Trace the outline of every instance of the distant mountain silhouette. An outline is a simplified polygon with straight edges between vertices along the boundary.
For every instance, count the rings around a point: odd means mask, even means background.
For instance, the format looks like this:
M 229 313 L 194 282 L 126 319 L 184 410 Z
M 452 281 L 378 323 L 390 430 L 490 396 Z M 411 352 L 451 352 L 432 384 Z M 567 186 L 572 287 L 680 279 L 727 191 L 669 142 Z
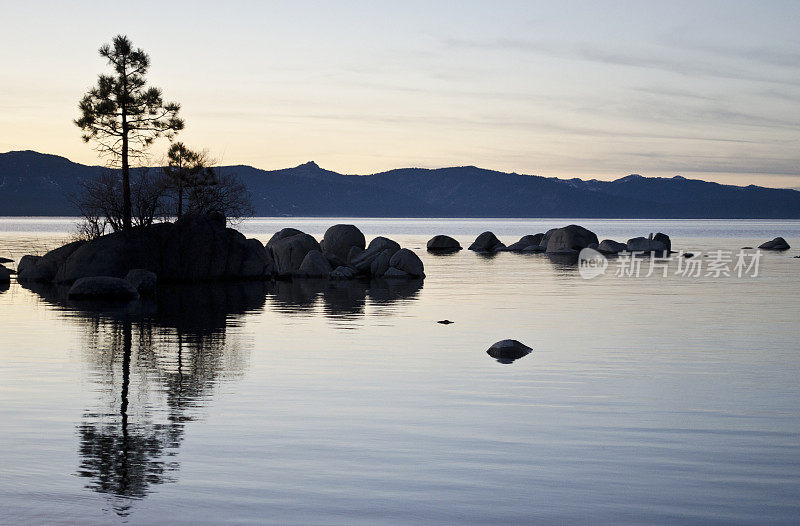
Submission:
M 239 165 L 222 168 L 235 172 L 251 191 L 256 215 L 265 216 L 436 217 L 722 218 L 800 218 L 800 192 L 789 189 L 774 189 L 755 186 L 740 187 L 684 178 L 648 178 L 633 174 L 613 181 L 549 178 L 494 171 L 470 166 L 435 169 L 405 168 L 364 176 L 341 174 L 320 168 L 315 162 L 309 162 L 293 168 L 269 171 Z M 100 174 L 105 168 L 74 163 L 62 157 L 29 151 L 17 151 L 0 154 L 0 215 L 76 215 L 76 209 L 67 197 L 77 191 L 79 180 Z

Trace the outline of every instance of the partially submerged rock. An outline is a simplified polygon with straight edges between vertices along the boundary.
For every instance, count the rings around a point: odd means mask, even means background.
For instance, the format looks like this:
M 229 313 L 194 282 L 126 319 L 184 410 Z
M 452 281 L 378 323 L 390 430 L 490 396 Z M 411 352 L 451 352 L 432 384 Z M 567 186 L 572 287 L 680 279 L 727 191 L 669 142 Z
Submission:
M 596 250 L 604 254 L 617 254 L 627 250 L 627 244 L 608 239 L 604 239 L 598 246 Z
M 18 265 L 17 274 L 18 279 L 42 282 L 49 282 L 54 280 L 59 270 L 73 253 L 86 244 L 86 242 L 80 241 L 75 241 L 62 246 L 51 251 L 42 256 L 23 256 Z
M 373 239 L 365 250 L 361 251 L 357 250 L 352 252 L 352 256 L 349 260 L 349 264 L 360 273 L 365 274 L 369 273 L 373 262 L 386 250 L 390 257 L 400 250 L 400 245 L 391 239 L 379 236 Z
M 573 250 L 578 252 L 593 243 L 598 243 L 598 238 L 594 233 L 585 228 L 578 225 L 569 225 L 565 227 L 553 230 L 550 234 L 546 247 L 546 252 L 551 253 L 558 253 L 566 249 Z
M 497 342 L 490 347 L 487 352 L 491 357 L 495 358 L 498 362 L 507 364 L 525 356 L 533 350 L 529 347 L 516 340 L 510 339 L 506 339 Z
M 452 237 L 445 235 L 436 235 L 427 242 L 427 249 L 429 252 L 448 253 L 462 250 L 460 243 Z
M 96 276 L 78 279 L 71 287 L 68 292 L 69 299 L 105 299 L 134 300 L 139 298 L 139 293 L 133 285 L 124 279 L 107 276 Z
M 307 253 L 298 269 L 294 274 L 296 277 L 317 278 L 327 278 L 332 270 L 330 263 L 323 253 L 317 250 L 312 250 Z
M 401 249 L 394 254 L 389 261 L 389 269 L 384 273 L 384 277 L 396 277 L 395 275 L 390 276 L 388 272 L 394 269 L 404 272 L 410 277 L 421 278 L 425 278 L 424 268 L 423 264 L 419 257 L 412 251 L 408 249 Z
M 11 270 L 2 265 L 0 265 L 0 283 L 9 283 L 12 272 Z
M 781 251 L 791 249 L 790 245 L 786 242 L 784 238 L 780 237 L 777 237 L 772 240 L 764 243 L 758 247 L 759 249 L 777 251 Z
M 270 251 L 275 264 L 278 276 L 283 277 L 289 277 L 300 268 L 300 266 L 308 253 L 313 250 L 321 252 L 321 248 L 316 240 L 310 235 L 304 233 L 300 233 L 277 240 L 270 248 Z
M 8 258 L 2 257 L 0 257 L 0 264 L 11 263 L 13 262 L 13 260 Z
M 532 235 L 525 235 L 518 241 L 510 245 L 504 249 L 505 251 L 516 252 L 528 251 L 529 252 L 537 252 L 542 251 L 540 244 L 544 236 L 543 232 Z
M 480 252 L 495 252 L 504 249 L 505 245 L 490 231 L 487 231 L 480 234 L 473 243 L 469 246 L 469 250 Z
M 365 248 L 366 244 L 364 235 L 356 226 L 348 224 L 337 224 L 327 229 L 320 245 L 324 251 L 343 259 L 347 258 L 349 252 L 352 247 Z
M 347 280 L 354 279 L 357 273 L 353 268 L 344 266 L 340 266 L 333 270 L 329 275 L 330 279 L 337 280 Z
M 632 252 L 638 252 L 649 253 L 653 252 L 658 253 L 663 253 L 669 250 L 668 245 L 662 240 L 655 240 L 652 233 L 648 238 L 642 237 L 638 237 L 627 240 L 627 251 Z

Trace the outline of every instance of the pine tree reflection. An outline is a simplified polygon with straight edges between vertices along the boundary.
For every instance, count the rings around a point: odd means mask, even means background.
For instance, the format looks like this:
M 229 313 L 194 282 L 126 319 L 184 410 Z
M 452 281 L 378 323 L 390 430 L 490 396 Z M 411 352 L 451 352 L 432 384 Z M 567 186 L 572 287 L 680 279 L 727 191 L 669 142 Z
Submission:
M 316 304 L 323 303 L 322 314 L 329 317 L 364 317 L 366 303 L 374 307 L 374 315 L 390 314 L 391 306 L 399 300 L 414 299 L 422 286 L 422 281 L 331 282 L 327 281 L 297 280 L 293 282 L 210 284 L 160 287 L 157 299 L 126 303 L 74 301 L 67 299 L 67 288 L 43 284 L 23 284 L 45 301 L 67 312 L 66 316 L 80 328 L 84 342 L 84 353 L 97 393 L 96 403 L 84 412 L 78 426 L 80 465 L 76 474 L 86 479 L 86 487 L 108 496 L 113 509 L 119 516 L 128 516 L 134 502 L 147 496 L 155 485 L 177 481 L 177 451 L 183 440 L 186 425 L 198 418 L 215 385 L 244 371 L 247 353 L 236 334 L 245 313 L 262 310 L 268 297 L 276 310 L 289 314 L 314 313 Z

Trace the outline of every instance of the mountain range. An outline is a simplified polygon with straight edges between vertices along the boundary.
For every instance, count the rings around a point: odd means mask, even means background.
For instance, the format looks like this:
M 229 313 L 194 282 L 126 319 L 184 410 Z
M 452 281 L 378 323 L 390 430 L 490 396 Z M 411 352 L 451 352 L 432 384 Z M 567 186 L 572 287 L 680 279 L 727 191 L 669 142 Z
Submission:
M 612 181 L 549 178 L 496 171 L 469 166 L 434 169 L 404 168 L 368 175 L 347 175 L 323 169 L 312 161 L 292 168 L 268 171 L 242 165 L 221 168 L 236 173 L 249 189 L 257 216 L 402 217 L 460 217 L 637 218 L 800 218 L 800 190 L 733 186 L 681 177 L 655 178 L 631 175 Z M 78 213 L 68 197 L 77 192 L 79 180 L 96 176 L 108 168 L 78 164 L 62 157 L 30 151 L 14 151 L 0 154 L 0 216 L 69 216 Z

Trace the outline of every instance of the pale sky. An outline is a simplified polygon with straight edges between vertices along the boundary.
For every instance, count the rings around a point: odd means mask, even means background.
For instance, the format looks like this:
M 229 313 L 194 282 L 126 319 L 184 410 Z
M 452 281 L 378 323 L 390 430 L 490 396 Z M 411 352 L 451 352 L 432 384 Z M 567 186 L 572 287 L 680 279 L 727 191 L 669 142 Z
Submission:
M 225 164 L 247 164 L 266 169 L 284 168 L 312 160 L 329 170 L 362 174 L 409 166 L 435 167 L 467 165 L 546 176 L 612 179 L 636 172 L 650 177 L 680 175 L 737 184 L 800 188 L 800 1 L 669 1 L 671 2 L 427 1 L 233 2 L 3 2 L 0 33 L 0 151 L 29 149 L 61 155 L 85 164 L 103 164 L 72 123 L 80 97 L 107 68 L 96 49 L 120 32 L 151 54 L 150 84 L 162 88 L 166 99 L 180 102 L 187 127 L 179 136 L 188 146 L 207 149 Z M 157 160 L 167 148 L 163 140 L 151 152 Z

